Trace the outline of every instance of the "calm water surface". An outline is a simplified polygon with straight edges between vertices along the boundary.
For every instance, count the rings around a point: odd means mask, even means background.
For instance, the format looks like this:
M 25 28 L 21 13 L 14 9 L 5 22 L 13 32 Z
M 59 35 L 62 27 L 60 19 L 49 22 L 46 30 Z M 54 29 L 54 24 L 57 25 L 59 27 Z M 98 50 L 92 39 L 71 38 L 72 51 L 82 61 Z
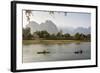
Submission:
M 90 42 L 85 42 L 77 43 L 73 42 L 75 43 L 60 44 L 33 44 L 23 45 L 23 62 L 26 63 L 31 62 L 35 62 L 50 61 L 58 61 L 73 60 L 77 60 L 90 59 L 91 57 L 91 49 Z M 44 50 L 48 52 L 50 53 L 41 54 L 38 54 L 38 52 L 43 52 Z M 82 50 L 82 53 L 76 53 L 81 50 Z

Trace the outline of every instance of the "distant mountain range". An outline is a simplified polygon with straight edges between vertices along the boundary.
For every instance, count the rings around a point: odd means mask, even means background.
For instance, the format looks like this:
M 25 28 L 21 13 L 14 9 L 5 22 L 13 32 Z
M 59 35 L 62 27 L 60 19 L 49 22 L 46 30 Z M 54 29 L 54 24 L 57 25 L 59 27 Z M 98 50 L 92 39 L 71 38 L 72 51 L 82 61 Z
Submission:
M 54 23 L 52 21 L 48 20 L 43 23 L 39 24 L 34 21 L 32 21 L 27 25 L 25 26 L 31 28 L 31 33 L 35 32 L 36 31 L 41 31 L 45 30 L 51 34 L 55 34 L 58 33 L 58 29 Z
M 62 29 L 63 33 L 68 33 L 73 34 L 77 33 L 90 34 L 91 32 L 91 28 L 90 27 L 86 28 L 80 27 L 76 28 L 66 27 L 68 28 L 64 28 Z
M 59 32 L 61 29 L 63 32 L 64 33 L 69 33 L 73 35 L 74 34 L 78 32 L 79 33 L 90 34 L 91 32 L 91 28 L 89 27 L 87 28 L 79 27 L 75 29 L 70 27 L 58 28 L 57 28 L 56 24 L 54 24 L 51 20 L 47 20 L 43 23 L 39 24 L 37 22 L 33 21 L 32 21 L 27 25 L 25 26 L 31 28 L 31 32 L 33 35 L 33 32 L 38 31 L 40 31 L 45 30 L 51 34 L 55 34 Z

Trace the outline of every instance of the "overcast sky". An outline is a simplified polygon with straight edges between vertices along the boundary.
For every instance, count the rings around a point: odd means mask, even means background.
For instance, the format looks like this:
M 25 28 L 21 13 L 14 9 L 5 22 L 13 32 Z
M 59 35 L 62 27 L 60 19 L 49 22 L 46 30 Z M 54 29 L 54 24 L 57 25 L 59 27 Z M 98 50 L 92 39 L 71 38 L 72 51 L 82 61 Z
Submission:
M 67 12 L 67 13 L 66 17 L 64 12 L 54 12 L 54 14 L 51 14 L 47 11 L 48 12 L 44 11 L 32 11 L 32 15 L 34 16 L 31 16 L 31 21 L 34 21 L 40 24 L 40 23 L 44 22 L 43 23 L 47 20 L 51 20 L 54 24 L 55 23 L 58 28 L 67 28 L 65 27 L 69 28 L 68 27 L 74 28 L 83 27 L 87 28 L 90 27 L 91 23 L 91 14 L 89 13 L 83 13 L 71 12 Z M 27 24 L 26 16 L 25 15 L 25 11 L 23 11 L 23 26 L 24 28 Z

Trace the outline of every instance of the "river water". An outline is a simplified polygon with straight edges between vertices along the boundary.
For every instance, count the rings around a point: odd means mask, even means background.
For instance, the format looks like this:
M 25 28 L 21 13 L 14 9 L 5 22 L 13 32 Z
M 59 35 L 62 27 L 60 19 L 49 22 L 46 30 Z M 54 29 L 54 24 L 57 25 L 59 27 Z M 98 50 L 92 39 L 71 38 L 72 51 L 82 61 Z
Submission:
M 23 51 L 22 55 L 23 63 L 40 62 L 51 61 L 60 61 L 75 60 L 80 60 L 91 59 L 91 47 L 90 42 L 84 42 L 78 43 L 72 42 L 74 43 L 60 44 L 33 44 L 23 45 L 23 48 L 22 53 Z M 44 51 L 46 52 L 50 52 L 48 53 L 43 53 Z M 38 52 L 43 52 L 39 54 L 38 53 Z M 80 52 L 81 49 L 81 54 Z

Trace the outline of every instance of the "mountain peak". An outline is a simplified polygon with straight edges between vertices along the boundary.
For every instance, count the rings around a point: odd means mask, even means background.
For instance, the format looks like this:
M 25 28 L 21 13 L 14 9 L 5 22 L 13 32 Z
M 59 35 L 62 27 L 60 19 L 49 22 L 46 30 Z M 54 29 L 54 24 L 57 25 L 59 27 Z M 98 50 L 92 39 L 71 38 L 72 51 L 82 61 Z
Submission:
M 31 21 L 27 26 L 27 27 L 31 28 L 31 33 L 35 32 L 36 31 L 46 31 L 50 33 L 51 34 L 56 34 L 58 31 L 58 29 L 54 23 L 50 20 L 46 20 L 45 22 L 40 24 L 40 25 L 36 22 L 35 21 Z

